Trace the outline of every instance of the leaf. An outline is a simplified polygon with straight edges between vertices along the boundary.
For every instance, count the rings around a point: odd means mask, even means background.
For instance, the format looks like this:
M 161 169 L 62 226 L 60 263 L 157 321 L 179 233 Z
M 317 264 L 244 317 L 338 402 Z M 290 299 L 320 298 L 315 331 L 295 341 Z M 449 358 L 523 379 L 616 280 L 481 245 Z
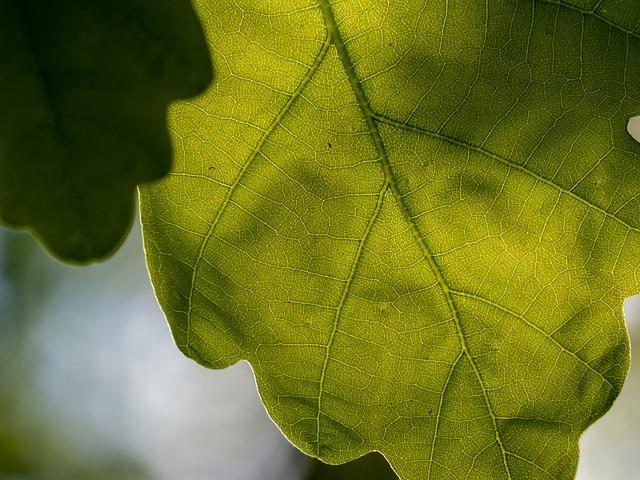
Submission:
M 219 369 L 245 358 L 251 363 L 265 407 L 288 438 L 304 451 L 329 463 L 345 462 L 375 449 L 382 452 L 402 479 L 569 479 L 576 473 L 579 434 L 609 408 L 621 389 L 629 364 L 629 345 L 622 314 L 623 299 L 640 289 L 640 147 L 625 130 L 630 116 L 640 113 L 640 3 L 633 0 L 438 2 L 365 0 L 272 2 L 227 0 L 199 4 L 220 73 L 214 89 L 198 101 L 179 104 L 170 112 L 179 159 L 167 180 L 143 190 L 142 211 L 147 256 L 153 282 L 179 348 L 203 365 Z
M 311 465 L 305 480 L 348 480 L 361 479 L 384 480 L 397 480 L 397 477 L 382 456 L 378 454 L 369 454 L 352 462 L 337 466 L 328 465 L 318 461 L 314 461 Z
M 45 1 L 0 0 L 0 57 L 2 61 L 0 77 L 0 218 L 9 225 L 29 228 L 40 237 L 53 254 L 69 261 L 85 262 L 106 257 L 120 244 L 131 223 L 136 185 L 165 176 L 170 167 L 171 152 L 166 123 L 166 110 L 169 102 L 201 93 L 211 79 L 211 63 L 202 29 L 189 1 L 132 0 L 77 2 L 71 0 Z

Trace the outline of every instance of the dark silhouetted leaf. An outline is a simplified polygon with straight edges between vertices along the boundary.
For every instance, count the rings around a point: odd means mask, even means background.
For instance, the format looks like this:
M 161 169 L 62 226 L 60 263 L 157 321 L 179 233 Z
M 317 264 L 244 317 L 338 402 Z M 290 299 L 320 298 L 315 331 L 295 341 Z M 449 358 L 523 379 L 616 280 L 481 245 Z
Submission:
M 370 453 L 360 458 L 342 465 L 328 465 L 318 461 L 314 462 L 310 468 L 307 478 L 307 480 L 397 480 L 398 478 L 383 457 L 378 454 Z
M 195 95 L 203 91 L 211 80 L 212 70 L 205 38 L 189 0 L 94 0 L 88 1 L 0 0 L 0 217 L 8 225 L 31 228 L 55 255 L 70 261 L 83 262 L 104 258 L 120 244 L 131 222 L 136 184 L 165 176 L 171 164 L 171 152 L 166 123 L 166 108 L 171 101 Z

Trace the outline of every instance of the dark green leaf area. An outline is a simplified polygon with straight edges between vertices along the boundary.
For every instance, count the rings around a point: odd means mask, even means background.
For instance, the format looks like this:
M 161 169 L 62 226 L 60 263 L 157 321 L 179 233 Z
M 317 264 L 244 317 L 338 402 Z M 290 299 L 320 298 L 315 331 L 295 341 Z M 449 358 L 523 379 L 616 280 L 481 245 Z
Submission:
M 42 1 L 0 0 L 0 219 L 8 225 L 30 228 L 53 254 L 67 261 L 83 263 L 107 257 L 119 245 L 131 222 L 136 184 L 160 178 L 168 172 L 171 162 L 171 148 L 166 123 L 166 110 L 169 103 L 177 99 L 196 95 L 204 90 L 212 79 L 212 68 L 205 38 L 189 0 L 130 0 L 78 2 L 67 0 L 52 2 Z

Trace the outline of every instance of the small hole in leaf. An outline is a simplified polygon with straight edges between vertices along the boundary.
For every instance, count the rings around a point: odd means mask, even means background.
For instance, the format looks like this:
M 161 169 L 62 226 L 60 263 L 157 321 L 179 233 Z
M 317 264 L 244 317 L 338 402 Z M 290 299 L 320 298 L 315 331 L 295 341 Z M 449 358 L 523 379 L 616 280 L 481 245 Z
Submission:
M 640 142 L 640 116 L 636 116 L 631 118 L 630 119 L 627 126 L 627 129 L 629 133 L 636 141 Z

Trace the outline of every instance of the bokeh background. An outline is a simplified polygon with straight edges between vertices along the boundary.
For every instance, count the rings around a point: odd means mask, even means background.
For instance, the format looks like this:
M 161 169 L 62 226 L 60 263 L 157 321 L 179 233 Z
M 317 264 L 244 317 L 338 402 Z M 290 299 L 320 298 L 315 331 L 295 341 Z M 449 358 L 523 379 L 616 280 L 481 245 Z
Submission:
M 377 454 L 343 467 L 328 467 L 309 459 L 292 447 L 270 420 L 260 402 L 250 367 L 244 362 L 222 371 L 210 371 L 183 357 L 174 344 L 152 291 L 144 263 L 140 229 L 136 225 L 125 244 L 113 258 L 102 264 L 82 268 L 66 266 L 50 258 L 28 234 L 0 229 L 0 480 L 176 480 L 325 480 L 358 479 L 383 480 L 395 478 Z M 578 480 L 640 479 L 640 356 L 635 356 L 624 391 L 610 412 L 587 431 L 582 440 Z M 640 349 L 640 297 L 626 302 L 625 311 L 634 350 Z

